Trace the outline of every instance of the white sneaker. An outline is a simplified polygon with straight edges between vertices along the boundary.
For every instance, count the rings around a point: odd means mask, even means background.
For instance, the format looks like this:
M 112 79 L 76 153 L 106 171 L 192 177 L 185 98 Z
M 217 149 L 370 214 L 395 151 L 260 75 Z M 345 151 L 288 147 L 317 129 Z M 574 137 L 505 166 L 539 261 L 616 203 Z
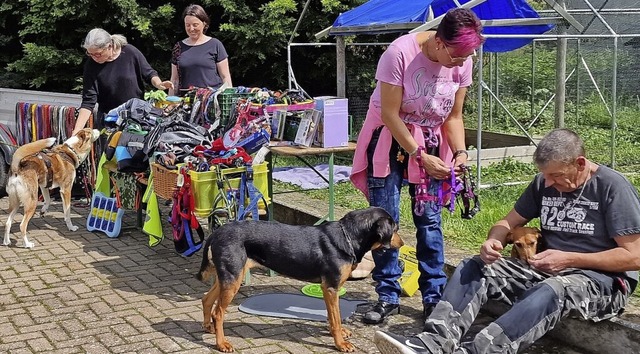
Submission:
M 418 337 L 407 337 L 381 331 L 376 331 L 373 341 L 382 354 L 433 354 Z

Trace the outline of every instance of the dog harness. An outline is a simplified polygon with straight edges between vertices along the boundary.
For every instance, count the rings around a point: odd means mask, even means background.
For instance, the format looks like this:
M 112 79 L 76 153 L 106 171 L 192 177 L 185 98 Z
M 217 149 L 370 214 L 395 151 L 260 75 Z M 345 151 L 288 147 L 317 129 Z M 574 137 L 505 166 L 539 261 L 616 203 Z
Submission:
M 43 161 L 46 168 L 47 175 L 46 182 L 46 188 L 50 188 L 53 183 L 53 172 L 50 154 L 53 152 L 49 149 L 45 149 L 33 155 L 34 156 Z M 63 159 L 69 162 L 76 168 L 78 167 L 79 157 L 75 150 L 66 144 L 62 146 L 67 149 L 63 150 L 63 154 L 58 155 Z M 75 159 L 74 157 L 71 153 L 75 154 Z
M 423 215 L 426 202 L 434 202 L 436 207 L 445 207 L 445 194 L 450 193 L 448 209 L 452 213 L 454 213 L 457 196 L 461 196 L 463 207 L 461 210 L 461 217 L 464 219 L 471 219 L 476 213 L 480 211 L 480 204 L 478 196 L 475 190 L 476 186 L 471 175 L 471 167 L 464 165 L 460 165 L 462 172 L 461 176 L 455 176 L 454 167 L 451 167 L 450 179 L 447 188 L 441 183 L 436 195 L 429 194 L 429 179 L 427 176 L 426 171 L 422 162 L 422 152 L 425 151 L 424 147 L 418 147 L 416 155 L 416 159 L 419 165 L 420 175 L 420 183 L 415 184 L 415 202 L 414 213 L 417 215 Z M 470 206 L 473 199 L 473 207 Z
M 253 170 L 251 166 L 247 166 L 247 170 L 241 174 L 241 181 L 239 191 L 239 203 L 236 221 L 245 220 L 250 214 L 252 219 L 253 220 L 259 220 L 258 203 L 261 199 L 266 207 L 267 204 L 265 198 L 259 190 L 253 185 Z
M 36 154 L 35 156 L 44 162 L 47 171 L 46 184 L 46 188 L 50 188 L 52 186 L 53 182 L 53 171 L 50 157 L 47 154 L 47 149 Z
M 187 169 L 183 167 L 179 172 L 179 179 L 183 183 L 178 182 L 180 188 L 174 193 L 173 200 L 173 205 L 169 221 L 172 225 L 175 250 L 183 257 L 189 257 L 201 248 L 204 237 L 204 232 L 194 213 L 195 200 L 191 186 L 191 180 Z M 195 240 L 192 229 L 196 231 L 200 241 Z
M 428 190 L 429 188 L 429 179 L 427 176 L 422 160 L 422 154 L 425 150 L 425 148 L 419 145 L 415 157 L 419 166 L 420 182 L 415 185 L 415 200 L 414 213 L 419 216 L 423 215 L 425 210 L 425 203 L 430 202 L 434 202 L 438 206 L 443 206 L 443 201 L 442 188 L 439 188 L 437 196 L 429 194 Z

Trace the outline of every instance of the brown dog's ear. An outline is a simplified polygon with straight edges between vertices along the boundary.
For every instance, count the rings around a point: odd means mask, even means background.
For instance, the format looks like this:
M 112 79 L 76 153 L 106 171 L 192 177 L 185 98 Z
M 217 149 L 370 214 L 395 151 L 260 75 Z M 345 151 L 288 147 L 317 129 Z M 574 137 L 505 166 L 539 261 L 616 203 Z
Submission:
M 85 141 L 87 138 L 87 133 L 85 129 L 80 129 L 76 134 L 76 135 L 80 141 Z
M 538 238 L 542 237 L 541 232 L 541 230 L 539 228 L 535 227 L 534 226 L 534 230 L 535 230 L 537 234 L 537 238 Z

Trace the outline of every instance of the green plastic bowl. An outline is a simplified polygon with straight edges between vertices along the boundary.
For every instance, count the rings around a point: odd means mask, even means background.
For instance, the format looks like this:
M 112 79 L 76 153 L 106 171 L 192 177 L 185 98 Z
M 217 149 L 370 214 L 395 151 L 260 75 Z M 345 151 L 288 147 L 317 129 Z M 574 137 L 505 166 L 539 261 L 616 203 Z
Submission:
M 323 296 L 322 289 L 320 284 L 306 284 L 301 290 L 302 293 L 306 295 L 311 297 L 322 298 Z M 341 287 L 338 293 L 339 297 L 345 294 L 347 290 L 343 287 Z

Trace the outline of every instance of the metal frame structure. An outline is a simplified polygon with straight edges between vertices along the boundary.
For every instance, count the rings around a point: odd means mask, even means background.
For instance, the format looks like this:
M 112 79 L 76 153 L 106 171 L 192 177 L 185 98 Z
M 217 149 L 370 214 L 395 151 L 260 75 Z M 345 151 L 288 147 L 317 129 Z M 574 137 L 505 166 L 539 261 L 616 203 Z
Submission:
M 597 10 L 589 0 L 582 0 L 589 9 L 566 9 L 565 0 L 544 0 L 553 10 L 542 10 L 537 13 L 547 16 L 535 19 L 516 19 L 482 20 L 484 26 L 534 25 L 545 24 L 567 25 L 575 29 L 578 34 L 568 34 L 566 26 L 558 26 L 559 34 L 522 35 L 484 35 L 488 38 L 532 38 L 532 79 L 534 74 L 535 46 L 536 41 L 549 40 L 556 40 L 558 44 L 556 67 L 556 91 L 541 109 L 535 119 L 537 119 L 554 99 L 556 103 L 556 125 L 564 126 L 564 116 L 565 84 L 578 68 L 566 75 L 566 61 L 567 39 L 577 40 L 579 46 L 581 39 L 608 38 L 613 39 L 613 68 L 611 94 L 612 104 L 610 110 L 605 98 L 594 79 L 587 64 L 578 49 L 578 54 L 584 66 L 611 116 L 611 166 L 615 167 L 615 149 L 617 105 L 617 91 L 618 41 L 622 38 L 640 37 L 640 34 L 618 34 L 601 14 L 640 14 L 640 8 L 624 9 L 604 9 L 608 0 Z M 478 72 L 477 105 L 478 109 L 477 160 L 477 185 L 480 186 L 481 178 L 481 149 L 483 113 L 482 104 L 485 90 L 491 96 L 535 146 L 535 140 L 526 132 L 531 125 L 527 127 L 522 126 L 499 98 L 496 83 L 494 93 L 493 74 L 489 85 L 483 80 L 483 49 L 478 50 Z M 293 84 L 297 85 L 291 63 L 291 46 L 318 46 L 335 45 L 337 56 L 337 95 L 344 98 L 346 94 L 345 42 L 342 35 L 336 35 L 336 43 L 293 43 L 293 34 L 287 46 L 289 88 Z M 393 30 L 414 32 L 427 30 L 436 27 L 445 15 L 433 18 L 431 13 L 429 21 L 423 24 L 403 24 L 395 25 L 357 26 L 339 29 L 341 33 L 346 32 L 356 34 L 373 30 Z M 606 28 L 609 34 L 585 34 L 588 28 L 597 18 Z M 581 24 L 573 15 L 593 15 L 586 25 Z M 473 0 L 458 7 L 471 8 L 489 0 Z M 329 27 L 315 34 L 318 39 L 331 34 L 333 28 Z M 382 45 L 388 43 L 351 43 L 347 45 Z M 308 0 L 298 22 L 300 22 L 310 0 Z M 492 117 L 493 105 L 490 105 L 490 120 Z M 497 62 L 495 68 L 497 79 Z M 491 66 L 490 72 L 494 73 Z M 532 117 L 534 110 L 532 105 Z

